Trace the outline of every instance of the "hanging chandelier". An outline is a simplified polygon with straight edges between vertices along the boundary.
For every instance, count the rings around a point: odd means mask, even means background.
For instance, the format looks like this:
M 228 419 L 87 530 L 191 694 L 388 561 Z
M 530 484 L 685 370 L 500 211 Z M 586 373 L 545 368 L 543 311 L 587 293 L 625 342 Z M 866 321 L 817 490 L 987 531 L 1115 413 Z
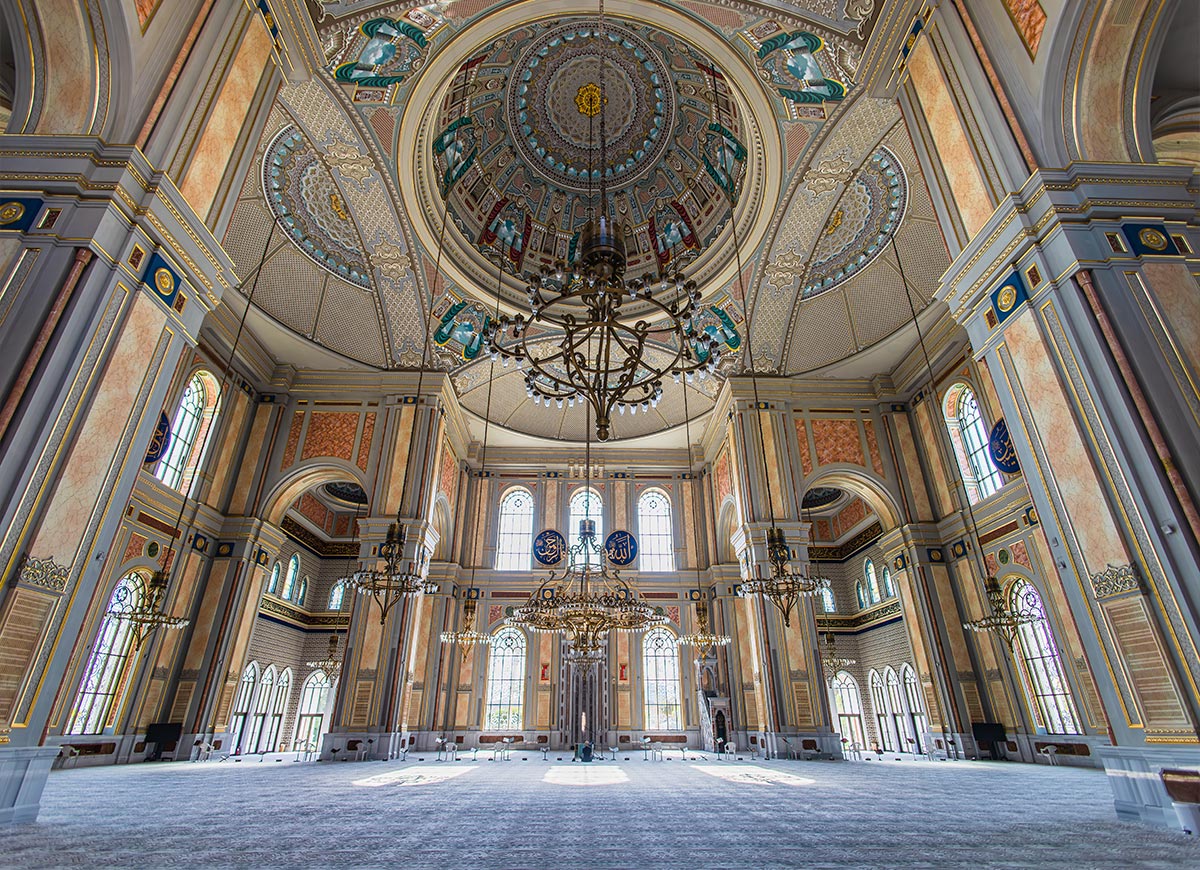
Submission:
M 447 644 L 455 644 L 462 647 L 462 655 L 466 656 L 471 647 L 483 645 L 490 645 L 493 639 L 492 635 L 480 631 L 475 627 L 476 623 L 477 603 L 476 599 L 469 598 L 464 602 L 463 615 L 463 621 L 465 628 L 451 631 L 443 631 L 440 635 L 441 642 Z
M 720 341 L 694 325 L 701 297 L 698 286 L 676 269 L 660 275 L 659 281 L 626 278 L 625 228 L 609 215 L 605 78 L 605 54 L 619 44 L 607 38 L 604 5 L 601 0 L 596 36 L 601 46 L 598 85 L 589 99 L 576 102 L 580 111 L 588 116 L 590 144 L 592 117 L 599 114 L 599 212 L 592 213 L 581 233 L 577 262 L 543 267 L 539 273 L 526 276 L 529 314 L 499 317 L 487 325 L 485 335 L 491 357 L 525 370 L 524 381 L 527 395 L 538 405 L 562 407 L 586 402 L 594 416 L 597 440 L 609 440 L 613 413 L 645 413 L 659 404 L 667 375 L 677 383 L 683 378 L 704 377 L 717 367 Z M 588 167 L 589 196 L 593 171 Z
M 134 607 L 115 605 L 105 614 L 129 624 L 133 648 L 138 649 L 156 630 L 181 630 L 189 624 L 191 620 L 181 617 L 173 617 L 164 612 L 165 595 L 168 584 L 168 576 L 161 568 L 153 573 L 147 586 L 146 593 Z
M 834 675 L 852 665 L 857 663 L 857 659 L 842 657 L 838 655 L 835 636 L 832 632 L 825 632 L 825 653 L 821 659 L 822 665 L 827 676 Z
M 1021 626 L 1037 622 L 1041 617 L 1035 612 L 1012 609 L 1006 605 L 1002 588 L 997 578 L 993 576 L 989 576 L 983 581 L 990 612 L 978 619 L 963 623 L 963 627 L 974 632 L 992 632 L 998 634 L 1011 648 L 1016 640 Z
M 338 634 L 335 632 L 330 634 L 328 649 L 325 658 L 306 662 L 307 667 L 321 670 L 331 675 L 336 673 L 340 668 L 342 663 L 342 659 L 338 654 Z
M 717 647 L 723 647 L 731 644 L 731 636 L 713 633 L 710 627 L 710 618 L 708 604 L 705 598 L 701 597 L 696 602 L 697 630 L 692 633 L 680 635 L 677 639 L 678 645 L 694 647 L 701 658 L 706 657 Z
M 738 593 L 745 597 L 760 595 L 766 597 L 781 611 L 786 625 L 791 625 L 791 614 L 800 599 L 817 595 L 831 583 L 828 579 L 809 574 L 793 573 L 790 566 L 791 554 L 783 532 L 773 524 L 767 531 L 767 550 L 769 573 L 763 577 L 761 565 L 755 565 L 755 575 L 741 582 Z
M 398 516 L 397 521 L 390 523 L 384 543 L 379 546 L 379 557 L 384 563 L 382 568 L 361 569 L 344 579 L 345 584 L 361 594 L 370 596 L 380 608 L 380 624 L 385 623 L 390 609 L 403 598 L 438 591 L 437 584 L 425 581 L 425 571 L 428 565 L 428 554 L 422 542 L 416 545 L 412 558 L 405 560 L 406 534 Z

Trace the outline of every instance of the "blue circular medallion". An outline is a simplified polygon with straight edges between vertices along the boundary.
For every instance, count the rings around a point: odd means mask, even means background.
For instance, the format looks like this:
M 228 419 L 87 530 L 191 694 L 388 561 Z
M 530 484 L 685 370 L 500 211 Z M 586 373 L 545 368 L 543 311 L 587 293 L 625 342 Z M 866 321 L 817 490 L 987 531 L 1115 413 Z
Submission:
M 562 561 L 565 556 L 567 548 L 565 539 L 558 531 L 551 529 L 541 531 L 535 538 L 533 545 L 533 558 L 540 564 L 546 566 L 556 565 Z
M 1010 474 L 1014 474 L 1020 472 L 1020 465 L 1005 421 L 1001 419 L 994 425 L 989 438 L 989 453 L 995 467 L 1001 471 Z
M 638 550 L 636 538 L 630 532 L 622 530 L 617 530 L 609 534 L 605 540 L 604 545 L 605 554 L 609 562 L 618 566 L 628 566 L 635 560 Z

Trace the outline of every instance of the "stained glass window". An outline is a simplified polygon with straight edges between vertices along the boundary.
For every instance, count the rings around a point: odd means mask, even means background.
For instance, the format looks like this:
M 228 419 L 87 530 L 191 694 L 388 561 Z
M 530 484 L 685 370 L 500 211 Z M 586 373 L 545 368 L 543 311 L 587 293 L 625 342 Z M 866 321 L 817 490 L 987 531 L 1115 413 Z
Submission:
M 836 612 L 836 602 L 833 590 L 828 587 L 824 587 L 821 594 L 824 613 L 832 613 Z
M 1041 596 L 1033 585 L 1020 578 L 1012 584 L 1009 593 L 1010 608 L 1036 616 L 1036 621 L 1023 624 L 1017 629 L 1021 656 L 1021 670 L 1024 686 L 1046 731 L 1053 734 L 1078 734 L 1082 733 L 1057 646 L 1054 639 Z
M 573 547 L 579 542 L 579 522 L 585 518 L 594 521 L 597 547 L 602 547 L 604 540 L 603 505 L 600 495 L 594 490 L 587 488 L 580 488 L 573 495 L 570 502 L 568 544 Z M 598 556 L 588 553 L 586 561 L 592 564 L 598 563 Z
M 296 590 L 296 582 L 300 567 L 300 562 L 298 554 L 294 554 L 289 561 L 282 588 L 280 595 L 284 600 L 291 600 Z
M 645 729 L 649 731 L 677 731 L 682 729 L 679 656 L 675 639 L 667 629 L 659 627 L 646 632 L 643 638 L 643 653 L 645 700 Z
M 521 630 L 511 626 L 500 629 L 496 634 L 490 649 L 487 687 L 485 729 L 506 731 L 521 730 L 523 726 L 523 702 L 525 678 L 526 642 L 525 636 Z
M 130 623 L 119 618 L 117 614 L 127 612 L 141 605 L 146 593 L 145 579 L 139 572 L 130 572 L 118 582 L 110 598 L 85 669 L 83 678 L 68 720 L 67 734 L 99 734 L 113 725 L 119 708 L 119 703 L 129 682 L 137 656 L 133 648 L 133 635 Z
M 872 560 L 867 559 L 864 564 L 864 575 L 866 583 L 866 587 L 869 597 L 871 603 L 875 603 L 881 600 L 880 592 L 876 572 Z
M 534 513 L 533 497 L 529 490 L 522 488 L 513 488 L 506 493 L 500 504 L 498 538 L 495 569 L 499 571 L 529 571 L 531 567 Z
M 200 370 L 193 375 L 185 389 L 172 424 L 169 444 L 155 471 L 155 476 L 166 485 L 188 495 L 197 472 L 202 462 L 210 439 L 207 435 L 217 416 L 219 388 L 215 379 L 208 371 Z
M 883 582 L 883 590 L 885 597 L 894 597 L 896 594 L 895 588 L 890 570 L 886 567 L 884 567 L 882 572 Z
M 974 392 L 965 384 L 960 383 L 952 387 L 945 397 L 944 410 L 948 429 L 969 499 L 972 504 L 997 492 L 1003 485 L 1003 479 L 991 460 L 989 449 L 989 436 Z
M 674 546 L 670 500 L 664 491 L 656 489 L 647 489 L 638 500 L 638 542 L 640 549 L 639 570 L 649 572 L 670 572 L 675 570 L 674 553 Z
M 267 592 L 271 594 L 278 594 L 281 571 L 280 563 L 276 561 L 272 569 L 267 588 Z
M 865 609 L 867 605 L 867 600 L 863 582 L 861 580 L 856 582 L 855 588 L 857 604 L 859 609 Z
M 341 610 L 344 600 L 345 586 L 344 582 L 338 581 L 333 587 L 331 591 L 328 603 L 328 610 L 332 611 Z
M 861 749 L 866 747 L 861 696 L 858 685 L 851 674 L 845 671 L 839 671 L 831 682 L 832 704 L 838 723 L 838 730 L 842 737 Z

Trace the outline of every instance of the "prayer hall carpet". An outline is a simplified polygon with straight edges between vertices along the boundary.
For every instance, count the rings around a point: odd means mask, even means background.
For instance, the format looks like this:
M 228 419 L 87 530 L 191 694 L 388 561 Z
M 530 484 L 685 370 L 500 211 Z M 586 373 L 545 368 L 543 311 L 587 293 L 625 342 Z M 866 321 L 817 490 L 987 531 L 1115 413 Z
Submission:
M 477 760 L 438 761 L 297 763 L 290 760 L 158 763 L 59 771 L 50 775 L 39 822 L 0 830 L 0 867 L 231 867 L 548 868 L 559 867 L 702 868 L 803 866 L 824 868 L 1061 867 L 1065 868 L 1200 867 L 1200 843 L 1178 831 L 1117 822 L 1105 776 L 1100 771 L 1006 763 L 898 761 L 845 762 L 753 761 L 643 761 L 640 753 L 585 765 L 515 753 L 511 761 L 490 761 L 482 751 Z

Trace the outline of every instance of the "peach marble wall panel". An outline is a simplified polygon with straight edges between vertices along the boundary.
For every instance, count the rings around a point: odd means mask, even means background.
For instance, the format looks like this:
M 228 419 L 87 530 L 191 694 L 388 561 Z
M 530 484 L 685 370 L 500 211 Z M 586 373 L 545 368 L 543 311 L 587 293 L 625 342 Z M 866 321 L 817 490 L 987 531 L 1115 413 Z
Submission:
M 1047 20 L 1046 14 L 1038 0 L 1002 0 L 1017 31 L 1028 50 L 1031 57 L 1036 56 Z
M 681 555 L 677 550 L 677 569 L 691 569 L 697 567 L 700 547 L 697 541 L 697 528 L 694 483 L 687 483 L 681 487 L 680 491 L 679 520 L 679 525 L 683 530 L 684 551 Z
M 864 421 L 866 439 L 872 468 L 880 477 L 884 477 L 884 470 L 883 463 L 874 421 L 868 419 Z
M 215 559 L 212 564 L 201 600 L 199 609 L 194 620 L 189 646 L 183 665 L 184 670 L 198 670 L 202 664 L 211 631 L 216 625 L 217 613 L 224 586 L 230 572 L 236 568 L 236 564 L 227 559 Z
M 359 468 L 365 472 L 368 464 L 374 434 L 376 419 L 376 412 L 370 412 L 364 415 L 362 433 L 357 456 L 357 464 Z
M 865 466 L 858 421 L 841 419 L 813 419 L 811 423 L 818 467 L 834 463 L 846 463 Z
M 142 29 L 144 31 L 148 22 L 161 4 L 163 0 L 134 0 L 137 16 Z
M 205 501 L 211 506 L 217 507 L 233 470 L 234 457 L 241 442 L 244 424 L 250 408 L 250 397 L 236 388 L 232 393 L 233 397 L 229 423 L 224 429 L 224 437 L 217 455 L 211 465 L 213 480 Z
M 196 213 L 207 221 L 215 194 L 220 188 L 259 82 L 270 58 L 271 38 L 266 28 L 251 19 L 235 58 L 226 73 L 226 77 L 194 151 L 180 187 L 181 191 Z
M 813 467 L 813 462 L 808 439 L 807 424 L 803 418 L 798 418 L 795 423 L 802 468 L 803 473 L 806 477 L 812 473 Z
M 1200 286 L 1188 266 L 1176 263 L 1146 262 L 1142 267 L 1146 286 L 1145 291 L 1155 303 L 1162 319 L 1161 327 L 1173 338 L 1175 351 L 1194 384 L 1200 383 Z M 1128 276 L 1132 285 L 1136 279 L 1135 273 Z M 1131 287 L 1136 295 L 1141 288 Z
M 1046 476 L 1060 493 L 1067 514 L 1058 520 L 1074 532 L 1089 574 L 1101 570 L 1109 563 L 1123 565 L 1131 561 L 1124 547 L 1090 456 L 1071 411 L 1073 404 L 1060 383 L 1050 349 L 1044 343 L 1030 310 L 1008 321 L 1005 337 L 1014 365 L 1013 375 L 1030 410 L 1035 428 L 1050 465 Z
M 969 236 L 974 237 L 993 212 L 993 205 L 953 98 L 943 78 L 930 41 L 927 37 L 919 41 L 908 59 L 908 69 L 948 182 L 962 222 Z
M 1021 541 L 1017 541 L 1012 544 L 1010 551 L 1014 562 L 1027 568 L 1031 568 L 1028 551 L 1025 543 Z
M 949 572 L 934 567 L 930 573 L 946 627 L 945 633 L 949 640 L 955 669 L 959 671 L 970 671 L 974 669 L 971 662 L 964 631 L 961 627 L 962 619 L 957 607 Z
M 230 501 L 231 513 L 246 513 L 249 509 L 250 492 L 265 443 L 267 430 L 270 423 L 271 405 L 261 403 L 256 409 L 247 443 L 245 454 L 246 458 L 241 465 L 236 483 Z M 293 457 L 296 444 L 292 444 Z M 299 431 L 297 426 L 297 440 Z
M 732 480 L 730 468 L 729 450 L 725 448 L 719 454 L 714 467 L 716 490 L 716 501 L 718 508 L 732 492 Z
M 305 493 L 296 505 L 297 511 L 320 529 L 324 529 L 327 521 L 329 512 L 311 493 Z
M 392 450 L 392 457 L 387 482 L 385 505 L 371 507 L 377 513 L 394 514 L 400 503 L 404 488 L 408 465 L 409 449 L 412 437 L 415 414 L 414 406 L 405 405 L 400 408 L 396 435 Z
M 771 414 L 767 412 L 760 412 L 758 416 L 763 435 L 767 460 L 766 474 L 770 483 L 771 499 L 776 517 L 782 518 L 790 515 L 784 490 L 776 439 Z
M 834 541 L 834 536 L 830 520 L 822 519 L 816 520 L 816 536 L 819 541 Z
M 917 448 L 908 416 L 904 414 L 895 414 L 893 420 L 896 428 L 897 448 L 908 482 L 918 520 L 925 521 L 932 519 L 932 511 L 917 453 Z
M 953 486 L 940 457 L 944 454 L 939 448 L 940 429 L 934 428 L 944 426 L 937 404 L 930 399 L 916 406 L 914 410 L 918 428 L 926 453 L 930 458 L 928 465 L 939 506 L 939 511 L 943 515 L 953 510 L 954 501 L 952 490 L 957 490 L 957 481 Z
M 802 613 L 807 605 L 807 599 L 802 599 L 800 603 L 793 612 L 790 625 L 784 624 L 784 630 L 786 659 L 779 664 L 785 674 L 790 670 L 802 670 L 806 668 L 807 657 L 805 653 L 805 633 L 802 625 L 803 617 Z
M 299 444 L 302 431 L 305 413 L 301 411 L 294 411 L 292 418 L 282 460 L 281 468 L 286 469 L 294 463 Z
M 1099 13 L 1099 22 L 1094 28 L 1080 67 L 1080 82 L 1075 89 L 1076 99 L 1074 107 L 1068 104 L 1067 110 L 1075 109 L 1074 128 L 1081 159 L 1090 161 L 1127 162 L 1131 158 L 1123 138 L 1129 126 L 1124 116 L 1125 98 L 1125 76 L 1132 48 L 1129 22 L 1141 21 L 1149 6 L 1149 0 L 1128 0 L 1122 3 L 1108 2 Z
M 986 360 L 978 360 L 976 377 L 974 378 L 977 388 L 977 399 L 985 404 L 983 408 L 985 419 L 998 419 L 1002 413 L 1002 407 L 999 401 L 993 378 Z
M 637 529 L 631 529 L 628 502 L 628 496 L 630 488 L 629 484 L 623 481 L 616 480 L 612 483 L 610 493 L 608 497 L 610 501 L 608 516 L 609 515 L 612 530 L 622 529 L 631 531 L 636 535 Z M 634 494 L 635 499 L 645 487 L 644 486 L 639 486 Z
M 94 400 L 77 432 L 34 540 L 28 551 L 39 558 L 49 557 L 62 566 L 74 564 L 85 530 L 98 499 L 107 498 L 105 482 L 114 466 L 120 464 L 125 456 L 115 455 L 127 427 L 135 425 L 144 410 L 136 401 L 149 374 L 148 369 L 165 325 L 165 315 L 149 297 L 140 293 L 135 296 L 126 320 L 95 392 Z
M 301 461 L 317 457 L 331 457 L 347 461 L 351 461 L 360 415 L 356 413 L 338 412 L 312 412 L 301 452 Z
M 39 135 L 61 134 L 76 135 L 91 133 L 97 107 L 97 54 L 90 42 L 92 25 L 84 6 L 72 0 L 39 0 L 32 8 L 37 17 L 40 31 L 43 36 L 44 63 L 42 67 L 45 77 L 40 89 L 46 100 L 34 132 Z

